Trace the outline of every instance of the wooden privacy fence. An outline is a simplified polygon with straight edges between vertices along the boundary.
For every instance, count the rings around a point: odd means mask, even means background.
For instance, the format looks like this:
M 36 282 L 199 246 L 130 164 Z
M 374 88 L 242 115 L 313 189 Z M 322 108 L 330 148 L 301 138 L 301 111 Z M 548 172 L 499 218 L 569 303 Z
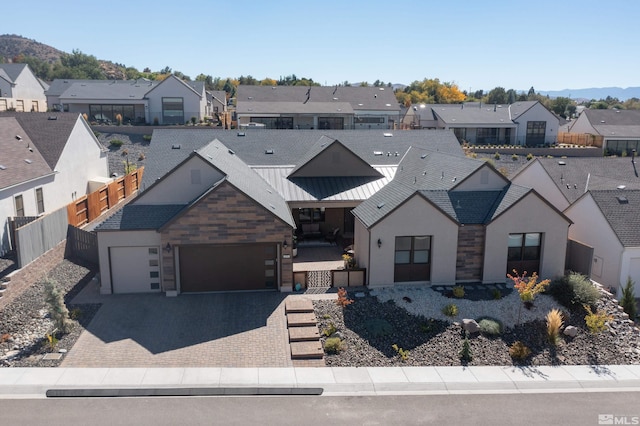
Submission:
M 563 144 L 570 144 L 584 146 L 603 147 L 603 136 L 590 134 L 581 133 L 577 133 L 559 132 L 557 138 L 558 143 Z
M 97 234 L 94 232 L 85 231 L 69 224 L 67 234 L 67 241 L 65 257 L 73 257 L 82 259 L 96 265 L 99 263 L 98 256 L 98 251 Z
M 73 226 L 80 227 L 92 221 L 127 197 L 131 195 L 139 189 L 142 178 L 144 167 L 141 167 L 136 170 L 128 174 L 116 179 L 112 182 L 89 194 L 81 197 L 67 206 L 68 223 Z

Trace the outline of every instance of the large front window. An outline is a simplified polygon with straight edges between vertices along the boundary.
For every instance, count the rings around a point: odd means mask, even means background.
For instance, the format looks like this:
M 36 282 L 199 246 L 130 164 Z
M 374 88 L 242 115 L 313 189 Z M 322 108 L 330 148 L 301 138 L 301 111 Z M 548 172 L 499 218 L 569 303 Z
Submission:
M 251 117 L 250 121 L 254 123 L 259 123 L 264 124 L 266 129 L 293 129 L 293 117 Z
M 516 233 L 514 234 L 509 234 L 508 241 L 507 273 L 511 273 L 514 269 L 521 273 L 526 272 L 530 275 L 534 272 L 539 272 L 540 261 L 541 257 L 541 251 L 542 233 Z
M 321 130 L 328 130 L 332 129 L 343 130 L 344 128 L 344 117 L 318 117 L 318 128 Z
M 476 144 L 493 144 L 498 142 L 498 133 L 499 133 L 497 128 L 478 128 L 476 135 Z
M 394 282 L 421 281 L 430 281 L 431 248 L 431 236 L 399 236 L 395 238 L 394 277 Z
M 162 102 L 163 124 L 184 124 L 184 105 L 183 98 L 173 97 L 163 97 Z
M 131 124 L 137 121 L 135 115 L 135 109 L 134 105 L 121 105 L 99 104 L 89 105 L 89 121 L 101 124 Z
M 526 145 L 531 146 L 541 145 L 545 143 L 546 123 L 545 121 L 528 121 L 527 124 Z

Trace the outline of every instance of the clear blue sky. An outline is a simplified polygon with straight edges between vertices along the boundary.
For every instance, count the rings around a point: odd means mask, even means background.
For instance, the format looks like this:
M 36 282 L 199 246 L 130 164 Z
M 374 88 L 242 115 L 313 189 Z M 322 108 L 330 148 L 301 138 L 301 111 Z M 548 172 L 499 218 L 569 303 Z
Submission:
M 147 2 L 114 0 L 107 1 L 59 2 L 32 0 L 7 2 L 3 7 L 0 33 L 19 34 L 70 53 L 73 49 L 142 70 L 146 67 L 156 71 L 168 66 L 193 78 L 201 73 L 223 78 L 251 75 L 258 79 L 296 74 L 330 86 L 342 82 L 381 81 L 406 84 L 426 78 L 455 83 L 463 90 L 490 90 L 498 85 L 506 89 L 527 90 L 533 86 L 537 91 L 617 86 L 621 87 L 640 86 L 640 0 L 595 1 L 443 0 L 438 1 L 374 0 L 367 1 L 329 0 L 314 2 L 280 0 L 272 2 L 234 1 Z

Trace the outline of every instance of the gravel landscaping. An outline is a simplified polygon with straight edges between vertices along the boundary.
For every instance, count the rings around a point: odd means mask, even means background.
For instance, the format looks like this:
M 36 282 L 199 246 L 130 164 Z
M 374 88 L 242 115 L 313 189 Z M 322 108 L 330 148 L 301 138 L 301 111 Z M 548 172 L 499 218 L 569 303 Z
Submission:
M 513 291 L 500 300 L 475 301 L 447 298 L 428 288 L 420 289 L 408 287 L 403 289 L 362 291 L 358 294 L 348 293 L 354 303 L 343 308 L 337 305 L 334 300 L 313 301 L 321 334 L 333 326 L 337 331 L 335 335 L 343 340 L 342 350 L 337 354 L 324 355 L 327 366 L 449 366 L 472 365 L 579 365 L 640 364 L 640 332 L 625 316 L 614 299 L 604 293 L 595 306 L 612 314 L 614 319 L 609 322 L 605 331 L 595 334 L 590 333 L 586 327 L 582 308 L 569 309 L 561 307 L 565 314 L 565 326 L 577 326 L 578 332 L 574 338 L 563 334 L 555 347 L 547 341 L 545 316 L 552 307 L 560 307 L 550 295 L 539 294 L 531 310 L 522 307 L 517 292 Z M 464 336 L 461 324 L 463 318 L 477 319 L 484 316 L 500 320 L 505 328 L 497 337 L 474 332 L 469 338 L 472 360 L 463 362 L 460 358 Z M 509 346 L 519 340 L 531 350 L 531 354 L 523 360 L 513 360 L 509 353 Z M 445 317 L 440 310 L 449 303 L 455 303 L 459 308 L 459 314 L 453 318 Z M 517 323 L 519 310 L 522 320 Z M 399 352 L 405 352 L 405 360 Z M 326 343 L 326 336 L 321 340 Z
M 64 353 L 72 347 L 99 308 L 99 304 L 70 305 L 69 302 L 79 293 L 95 274 L 95 270 L 90 267 L 79 262 L 65 260 L 59 264 L 44 278 L 35 283 L 0 311 L 0 367 L 58 367 L 62 360 L 43 360 L 44 355 L 51 353 Z M 54 325 L 49 316 L 47 307 L 44 300 L 44 285 L 45 279 L 54 280 L 65 295 L 67 307 L 74 318 L 70 332 L 59 336 L 59 341 L 52 351 L 45 336 L 53 331 Z
M 109 173 L 121 176 L 124 174 L 127 160 L 130 164 L 134 164 L 138 167 L 143 166 L 149 149 L 150 140 L 145 140 L 145 135 L 133 133 L 114 133 L 101 131 L 101 127 L 97 126 L 92 129 L 97 133 L 97 138 L 108 151 Z M 115 145 L 110 142 L 114 140 L 120 141 L 123 143 Z M 149 136 L 151 135 L 153 128 L 148 128 Z

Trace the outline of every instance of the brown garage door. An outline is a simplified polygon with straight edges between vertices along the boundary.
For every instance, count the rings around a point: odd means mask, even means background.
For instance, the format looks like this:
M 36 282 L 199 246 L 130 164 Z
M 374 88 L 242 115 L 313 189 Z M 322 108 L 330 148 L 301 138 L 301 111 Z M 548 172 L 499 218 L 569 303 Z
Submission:
M 200 245 L 181 246 L 179 251 L 181 286 L 181 292 L 197 292 L 243 290 L 277 289 L 277 253 L 275 244 L 248 244 L 224 246 Z

